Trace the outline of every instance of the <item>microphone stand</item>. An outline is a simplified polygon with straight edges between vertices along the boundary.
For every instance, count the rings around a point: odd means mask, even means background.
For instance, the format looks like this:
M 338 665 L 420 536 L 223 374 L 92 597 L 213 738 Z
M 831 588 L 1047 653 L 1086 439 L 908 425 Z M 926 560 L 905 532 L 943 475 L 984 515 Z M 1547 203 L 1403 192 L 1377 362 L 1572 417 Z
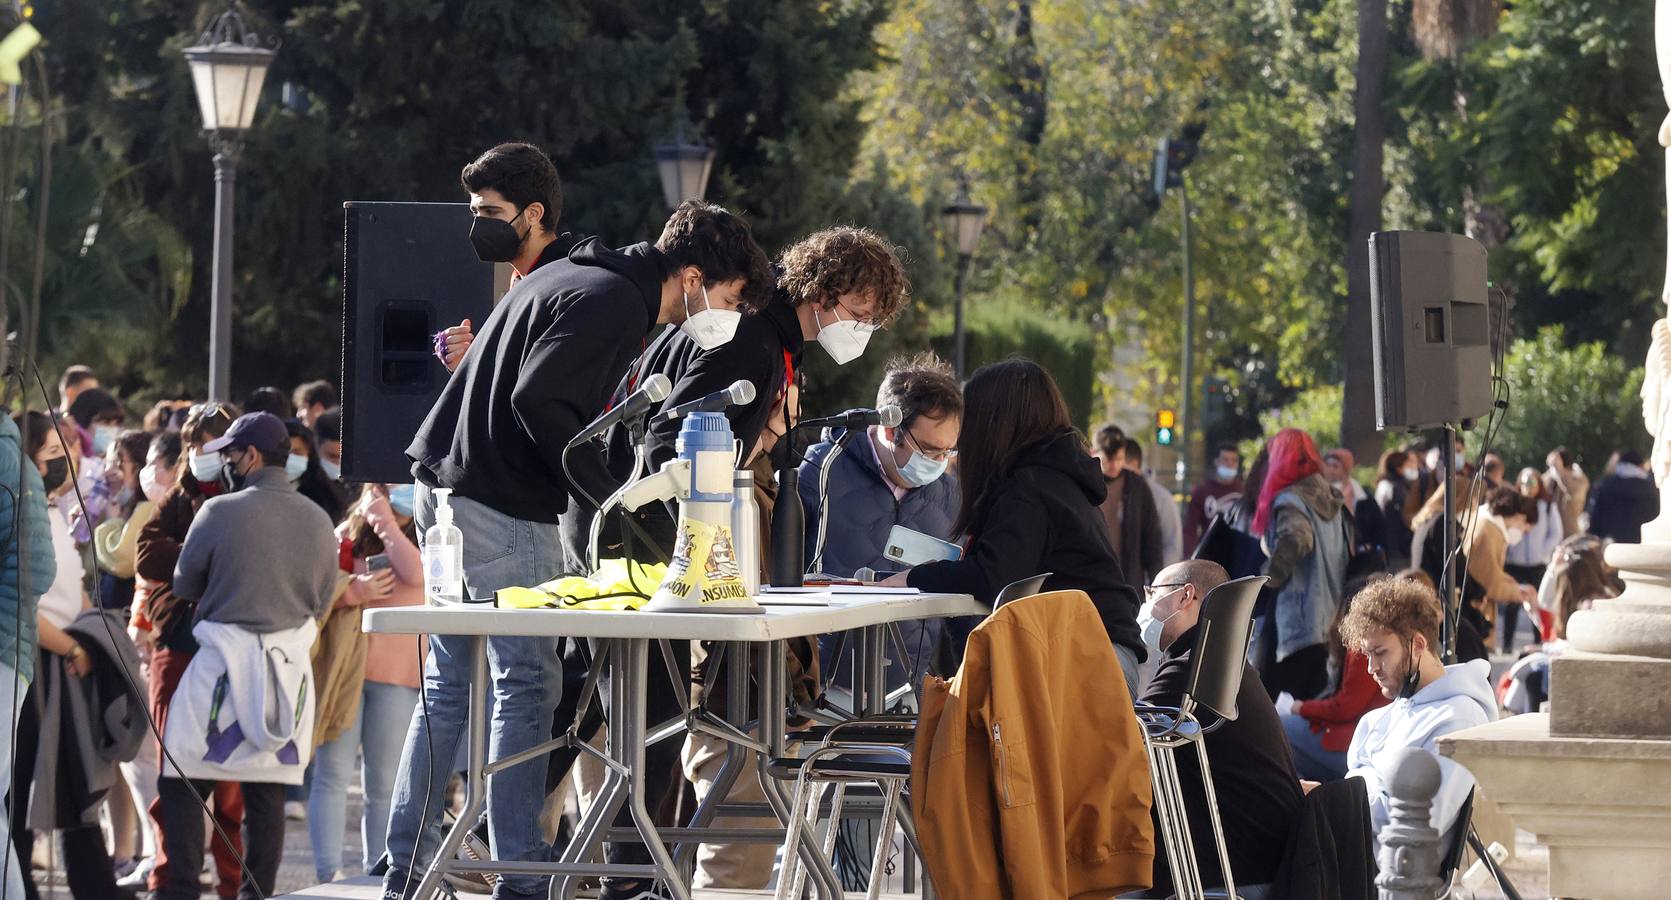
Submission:
M 628 428 L 629 443 L 634 447 L 634 461 L 628 480 L 601 503 L 590 524 L 587 555 L 588 574 L 597 570 L 599 542 L 607 514 L 616 506 L 627 491 L 645 477 L 646 455 L 645 437 L 647 429 L 644 417 L 638 417 L 622 423 Z M 628 525 L 636 530 L 637 523 L 629 521 Z M 653 548 L 655 544 L 645 539 Z
M 836 442 L 831 451 L 822 462 L 819 475 L 819 517 L 815 547 L 815 554 L 809 572 L 815 575 L 823 575 L 822 563 L 826 540 L 829 509 L 827 486 L 830 471 L 836 458 L 842 455 L 858 432 L 848 428 Z

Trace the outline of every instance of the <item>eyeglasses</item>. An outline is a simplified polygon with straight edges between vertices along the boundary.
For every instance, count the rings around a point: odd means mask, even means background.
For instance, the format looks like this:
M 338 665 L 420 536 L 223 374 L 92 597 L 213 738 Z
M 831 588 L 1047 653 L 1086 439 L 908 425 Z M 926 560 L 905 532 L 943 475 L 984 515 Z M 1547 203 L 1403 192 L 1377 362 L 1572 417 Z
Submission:
M 847 313 L 848 320 L 853 321 L 859 330 L 868 333 L 873 333 L 879 329 L 880 325 L 837 300 L 833 311 L 836 318 L 840 319 L 843 312 Z
M 1189 583 L 1172 583 L 1170 584 L 1158 584 L 1145 586 L 1143 590 L 1147 600 L 1152 600 L 1159 596 L 1163 596 L 1177 589 L 1187 587 Z
M 936 462 L 943 461 L 949 462 L 957 457 L 958 451 L 954 448 L 931 450 L 925 449 L 911 431 L 906 428 L 905 437 L 917 451 L 927 458 Z

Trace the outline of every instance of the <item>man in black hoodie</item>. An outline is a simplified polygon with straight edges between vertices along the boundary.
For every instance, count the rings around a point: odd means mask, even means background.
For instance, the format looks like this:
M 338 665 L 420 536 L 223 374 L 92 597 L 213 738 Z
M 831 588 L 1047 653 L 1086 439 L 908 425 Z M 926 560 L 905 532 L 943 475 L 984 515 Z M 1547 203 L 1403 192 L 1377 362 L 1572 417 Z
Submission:
M 799 365 L 806 342 L 817 340 L 840 366 L 861 355 L 871 333 L 893 321 L 909 302 L 909 283 L 893 246 L 870 229 L 838 227 L 820 231 L 791 246 L 781 257 L 771 298 L 759 315 L 743 318 L 732 341 L 706 350 L 690 334 L 668 328 L 655 339 L 617 387 L 613 398 L 618 403 L 651 373 L 664 374 L 674 385 L 660 409 L 669 409 L 723 390 L 740 379 L 755 386 L 755 401 L 726 410 L 734 436 L 745 447 L 752 449 L 781 389 Z M 665 741 L 648 747 L 646 761 L 651 803 L 668 808 L 669 789 L 680 785 L 680 741 Z M 674 457 L 682 421 L 653 422 L 645 435 L 645 458 L 652 473 Z M 628 480 L 636 457 L 625 427 L 615 426 L 607 437 L 610 473 L 619 483 Z M 680 692 L 660 676 L 653 676 L 647 711 L 651 722 L 681 715 Z M 645 533 L 672 554 L 676 523 L 660 504 L 650 504 L 637 515 Z M 583 514 L 564 517 L 564 541 L 572 556 L 584 554 L 593 508 L 587 505 Z M 641 843 L 609 844 L 609 861 L 632 864 L 651 861 Z M 689 671 L 689 643 L 673 642 L 680 671 Z M 764 886 L 764 881 L 752 885 L 706 883 L 709 887 Z M 570 665 L 570 683 L 585 673 Z M 636 891 L 619 890 L 624 897 Z
M 540 204 L 517 200 L 525 183 L 541 181 L 540 167 L 502 169 L 503 182 L 475 178 L 474 164 L 463 178 L 478 212 L 489 213 L 494 192 L 518 209 L 500 209 L 509 219 L 478 215 L 471 238 L 483 258 L 502 258 L 515 246 L 513 264 L 530 264 L 483 324 L 408 450 L 417 484 L 415 517 L 420 535 L 436 521 L 436 488 L 451 488 L 453 519 L 464 535 L 462 580 L 467 597 L 490 598 L 500 587 L 534 585 L 560 574 L 566 567 L 557 524 L 572 497 L 608 489 L 602 458 L 589 446 L 578 448 L 565 467 L 563 447 L 602 410 L 611 390 L 640 351 L 651 328 L 672 322 L 714 344 L 730 338 L 742 310 L 761 307 L 771 286 L 769 263 L 741 219 L 716 206 L 689 200 L 675 212 L 658 240 L 611 251 L 593 238 L 579 242 L 565 258 L 550 259 L 558 195 L 548 193 L 550 214 L 533 211 Z M 470 666 L 468 641 L 432 635 L 425 675 L 425 716 L 416 717 L 409 732 L 391 809 L 384 897 L 402 898 L 434 847 L 427 838 L 442 809 L 442 796 L 463 730 Z M 490 756 L 509 757 L 546 739 L 562 685 L 555 640 L 491 637 L 488 648 L 495 700 Z M 545 761 L 539 757 L 494 775 L 489 784 L 488 820 L 496 857 L 503 860 L 544 860 L 550 851 L 533 828 L 544 796 Z M 547 879 L 507 874 L 494 886 L 497 898 L 544 895 Z M 518 231 L 518 220 L 542 220 L 541 251 L 529 259 L 528 243 L 536 226 Z M 426 573 L 445 560 L 427 558 Z
M 909 302 L 909 283 L 895 250 L 883 237 L 865 228 L 837 227 L 815 233 L 785 250 L 776 269 L 776 283 L 770 300 L 759 315 L 743 319 L 732 342 L 705 351 L 680 330 L 668 329 L 654 340 L 614 394 L 617 401 L 652 372 L 666 375 L 674 386 L 661 408 L 666 409 L 722 391 L 740 379 L 755 384 L 755 401 L 726 410 L 734 436 L 746 447 L 753 447 L 778 392 L 799 364 L 807 342 L 816 340 L 840 366 L 861 356 L 870 335 L 895 320 Z M 673 457 L 681 421 L 653 422 L 645 438 L 646 459 L 651 472 Z M 609 467 L 620 482 L 628 478 L 634 455 L 624 428 L 617 426 L 609 435 Z M 649 505 L 642 516 L 649 534 L 671 551 L 675 524 L 656 503 Z

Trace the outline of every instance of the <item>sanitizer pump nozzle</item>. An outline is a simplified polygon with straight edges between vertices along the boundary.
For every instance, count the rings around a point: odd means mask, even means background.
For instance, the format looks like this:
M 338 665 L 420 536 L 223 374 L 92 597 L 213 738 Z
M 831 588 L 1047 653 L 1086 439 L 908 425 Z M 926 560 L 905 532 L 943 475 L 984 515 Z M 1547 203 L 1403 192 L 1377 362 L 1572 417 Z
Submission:
M 422 555 L 424 567 L 424 583 L 426 603 L 431 605 L 460 604 L 465 601 L 463 581 L 463 534 L 453 523 L 453 514 L 449 500 L 452 489 L 432 488 L 431 492 L 436 496 L 435 523 L 425 531 Z
M 667 464 L 663 471 L 670 474 L 680 468 L 688 468 L 688 478 L 669 478 L 680 501 L 675 553 L 665 578 L 646 609 L 654 611 L 760 612 L 760 607 L 750 595 L 742 575 L 733 524 L 734 438 L 724 413 L 696 412 L 686 416 L 678 438 L 678 459 Z

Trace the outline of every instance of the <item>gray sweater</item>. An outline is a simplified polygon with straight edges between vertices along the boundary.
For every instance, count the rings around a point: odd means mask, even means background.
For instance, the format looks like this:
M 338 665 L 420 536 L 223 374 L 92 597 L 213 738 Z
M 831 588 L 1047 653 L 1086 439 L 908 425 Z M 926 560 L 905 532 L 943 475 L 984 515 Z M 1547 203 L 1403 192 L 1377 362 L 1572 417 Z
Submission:
M 329 610 L 338 568 L 337 540 L 329 516 L 291 485 L 283 467 L 266 466 L 251 472 L 243 490 L 207 500 L 189 528 L 174 574 L 173 591 L 180 599 L 198 602 L 196 619 L 241 626 L 259 634 L 295 628 L 310 618 L 319 619 Z

